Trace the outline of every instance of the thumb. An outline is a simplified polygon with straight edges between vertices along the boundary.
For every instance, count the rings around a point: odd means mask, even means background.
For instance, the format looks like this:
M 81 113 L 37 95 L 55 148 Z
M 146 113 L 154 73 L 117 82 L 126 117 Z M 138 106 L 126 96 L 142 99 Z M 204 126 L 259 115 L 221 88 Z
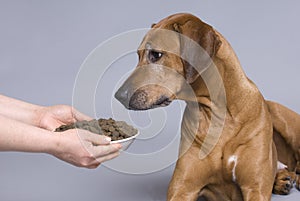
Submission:
M 88 121 L 94 119 L 80 112 L 74 108 L 72 108 L 73 117 L 77 120 L 75 121 L 79 121 L 88 120 Z
M 44 122 L 44 126 L 40 127 L 45 129 L 48 130 L 53 131 L 57 128 L 62 125 L 62 123 L 55 120 L 47 120 Z

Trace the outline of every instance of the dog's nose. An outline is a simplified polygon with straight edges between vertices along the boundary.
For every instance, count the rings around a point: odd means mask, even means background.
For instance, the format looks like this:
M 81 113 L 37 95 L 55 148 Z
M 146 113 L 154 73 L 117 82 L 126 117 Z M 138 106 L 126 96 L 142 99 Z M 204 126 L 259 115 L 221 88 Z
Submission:
M 115 98 L 120 102 L 127 108 L 129 107 L 129 103 L 128 90 L 123 90 L 122 87 L 115 93 Z

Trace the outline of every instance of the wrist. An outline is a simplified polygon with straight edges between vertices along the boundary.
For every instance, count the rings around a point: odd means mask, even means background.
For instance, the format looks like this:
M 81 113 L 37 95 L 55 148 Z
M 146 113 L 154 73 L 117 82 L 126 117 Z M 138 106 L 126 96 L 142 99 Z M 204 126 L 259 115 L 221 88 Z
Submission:
M 51 135 L 49 138 L 49 142 L 48 142 L 46 147 L 45 148 L 44 153 L 45 153 L 55 156 L 60 152 L 61 144 L 62 144 L 61 139 L 62 141 L 61 136 L 60 136 L 53 132 L 49 131 L 46 131 L 52 134 Z
M 42 120 L 45 115 L 46 115 L 47 111 L 47 107 L 41 106 L 36 106 L 32 112 L 33 112 L 31 122 L 33 123 L 31 124 L 37 127 L 42 128 L 43 128 L 42 125 Z
M 37 105 L 29 103 L 19 100 L 0 95 L 0 115 L 28 124 L 36 126 L 37 125 L 38 125 L 39 116 L 42 106 Z

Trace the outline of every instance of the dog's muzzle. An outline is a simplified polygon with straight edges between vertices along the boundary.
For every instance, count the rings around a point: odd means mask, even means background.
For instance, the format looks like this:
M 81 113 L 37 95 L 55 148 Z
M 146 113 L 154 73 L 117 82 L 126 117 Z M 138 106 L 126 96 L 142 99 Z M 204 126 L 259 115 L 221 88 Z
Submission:
M 123 104 L 127 109 L 132 110 L 146 110 L 155 108 L 160 107 L 168 106 L 172 101 L 168 96 L 164 95 L 162 95 L 157 99 L 154 102 L 150 100 L 149 94 L 145 91 L 143 90 L 139 90 L 135 91 L 132 95 L 129 95 L 129 92 L 121 88 L 115 93 L 115 98 Z
M 177 93 L 185 81 L 181 75 L 175 71 L 169 68 L 163 66 L 155 65 L 146 65 L 148 66 L 137 67 L 134 71 L 123 84 L 118 90 L 115 94 L 115 98 L 119 101 L 128 109 L 133 110 L 146 110 L 169 105 L 175 98 Z
M 121 87 L 115 94 L 115 98 L 128 109 L 130 109 L 129 107 L 129 103 L 130 99 L 128 94 L 128 90 L 121 89 L 123 88 Z

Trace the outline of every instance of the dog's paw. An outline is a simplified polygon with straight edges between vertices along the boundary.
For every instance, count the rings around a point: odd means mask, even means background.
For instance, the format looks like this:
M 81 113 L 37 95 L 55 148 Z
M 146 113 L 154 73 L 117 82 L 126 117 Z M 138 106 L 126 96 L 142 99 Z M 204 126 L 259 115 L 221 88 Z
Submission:
M 296 189 L 300 191 L 300 175 L 297 175 L 296 180 Z
M 296 180 L 296 175 L 294 172 L 290 172 L 286 169 L 282 169 L 278 171 L 276 176 L 273 188 L 273 193 L 275 194 L 286 195 L 290 193 L 290 191 L 293 187 L 294 183 Z M 297 179 L 298 185 L 297 189 L 298 188 L 299 190 L 299 179 Z
M 300 161 L 298 161 L 295 169 L 296 173 L 296 174 L 300 174 Z

